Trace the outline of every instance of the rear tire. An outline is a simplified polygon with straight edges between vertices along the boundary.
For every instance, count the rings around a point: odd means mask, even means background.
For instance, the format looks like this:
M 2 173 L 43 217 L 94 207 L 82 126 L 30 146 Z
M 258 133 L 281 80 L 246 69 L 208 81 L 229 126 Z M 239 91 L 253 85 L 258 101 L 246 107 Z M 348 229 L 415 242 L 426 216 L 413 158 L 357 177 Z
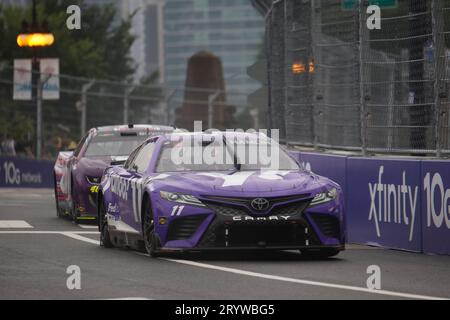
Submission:
M 144 246 L 147 253 L 152 257 L 157 257 L 161 254 L 159 250 L 160 246 L 159 240 L 155 232 L 154 227 L 154 221 L 153 214 L 150 203 L 147 199 L 144 204 L 143 234 L 144 242 Z
M 55 196 L 56 210 L 56 214 L 58 218 L 61 218 L 61 210 L 59 204 L 58 198 L 57 185 L 56 177 L 54 174 L 54 192 Z
M 74 223 L 78 224 L 79 220 L 78 219 L 78 212 L 76 202 L 74 198 L 72 196 L 71 216 L 71 218 Z
M 71 218 L 74 223 L 78 224 L 79 220 L 78 221 L 78 216 L 77 203 L 74 196 L 74 188 L 73 175 L 71 178 L 71 213 L 70 211 Z
M 100 202 L 99 215 L 100 237 L 100 246 L 104 247 L 105 248 L 113 248 L 114 246 L 111 240 L 110 234 L 109 231 L 108 223 L 106 215 L 106 212 L 103 200 L 103 198 Z
M 340 250 L 331 248 L 327 248 L 323 249 L 301 249 L 300 251 L 302 256 L 308 259 L 318 259 L 318 260 L 322 259 L 326 259 L 332 257 L 333 257 L 339 254 Z

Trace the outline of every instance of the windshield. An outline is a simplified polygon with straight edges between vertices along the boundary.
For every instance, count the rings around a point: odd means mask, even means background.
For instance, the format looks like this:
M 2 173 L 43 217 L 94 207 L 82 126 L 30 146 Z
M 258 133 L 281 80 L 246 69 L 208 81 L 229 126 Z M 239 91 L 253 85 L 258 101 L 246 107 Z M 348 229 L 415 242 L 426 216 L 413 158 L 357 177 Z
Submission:
M 300 169 L 299 165 L 275 142 L 269 138 L 259 139 L 254 139 L 246 137 L 242 138 L 226 138 L 223 136 L 189 136 L 169 141 L 165 143 L 160 154 L 156 169 L 157 172 L 176 172 L 199 171 L 242 171 L 265 170 L 290 170 L 294 171 Z
M 108 136 L 98 135 L 93 138 L 89 144 L 84 156 L 127 156 L 145 140 L 150 136 L 146 134 L 144 135 L 125 136 L 117 135 L 112 135 Z

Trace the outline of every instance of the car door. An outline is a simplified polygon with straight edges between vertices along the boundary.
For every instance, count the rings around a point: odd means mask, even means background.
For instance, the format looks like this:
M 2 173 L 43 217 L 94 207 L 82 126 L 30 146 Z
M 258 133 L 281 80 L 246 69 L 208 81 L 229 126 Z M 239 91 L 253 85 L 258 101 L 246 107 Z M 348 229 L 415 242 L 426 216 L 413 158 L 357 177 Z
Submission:
M 68 175 L 64 177 L 64 182 L 65 180 L 67 184 L 68 196 L 71 197 L 73 193 L 74 193 L 72 189 L 73 183 L 72 179 L 73 173 L 73 171 L 77 169 L 77 166 L 78 160 L 86 142 L 87 141 L 90 134 L 88 133 L 81 139 L 73 153 L 73 154 L 66 163 L 67 168 L 66 166 L 65 174 Z
M 142 198 L 143 185 L 143 181 L 146 176 L 146 172 L 155 149 L 156 143 L 154 138 L 141 146 L 132 160 L 128 164 L 127 168 L 123 172 L 120 177 L 126 185 L 127 192 L 126 196 L 119 199 L 119 204 L 122 221 L 139 233 L 141 229 L 141 221 L 140 202 Z

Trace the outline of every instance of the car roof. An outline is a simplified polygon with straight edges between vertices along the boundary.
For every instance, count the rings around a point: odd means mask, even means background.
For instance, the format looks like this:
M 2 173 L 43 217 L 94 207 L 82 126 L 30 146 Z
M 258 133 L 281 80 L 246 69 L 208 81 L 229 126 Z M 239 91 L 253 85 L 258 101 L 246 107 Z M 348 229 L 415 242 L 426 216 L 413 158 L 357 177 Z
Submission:
M 128 125 L 120 125 L 102 126 L 91 129 L 96 131 L 100 133 L 117 132 L 123 132 L 130 131 L 135 132 L 148 131 L 152 131 L 159 132 L 157 131 L 166 132 L 171 132 L 175 129 L 174 128 L 170 126 L 160 125 L 153 125 L 139 124 L 133 125 L 135 124 L 132 124 Z
M 161 136 L 168 140 L 173 139 L 189 137 L 201 138 L 205 137 L 206 138 L 224 136 L 228 139 L 239 139 L 237 140 L 246 139 L 260 139 L 264 140 L 271 141 L 272 139 L 262 132 L 253 132 L 231 131 L 224 131 L 214 130 L 216 131 L 198 132 L 179 132 L 175 131 L 170 133 L 162 134 Z

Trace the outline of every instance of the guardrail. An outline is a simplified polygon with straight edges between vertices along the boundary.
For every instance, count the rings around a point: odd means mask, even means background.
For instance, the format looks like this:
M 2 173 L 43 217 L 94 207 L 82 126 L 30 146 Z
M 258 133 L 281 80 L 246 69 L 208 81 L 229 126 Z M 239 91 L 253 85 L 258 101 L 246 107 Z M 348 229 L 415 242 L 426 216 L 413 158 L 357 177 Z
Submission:
M 377 158 L 353 157 L 303 152 L 293 152 L 299 161 L 316 173 L 328 177 L 341 185 L 345 193 L 347 234 L 348 242 L 380 246 L 390 248 L 430 254 L 441 254 L 450 255 L 450 161 L 395 158 Z
M 13 188 L 54 188 L 53 170 L 54 162 L 44 160 L 24 159 L 13 157 L 0 157 L 0 188 L 4 187 Z

